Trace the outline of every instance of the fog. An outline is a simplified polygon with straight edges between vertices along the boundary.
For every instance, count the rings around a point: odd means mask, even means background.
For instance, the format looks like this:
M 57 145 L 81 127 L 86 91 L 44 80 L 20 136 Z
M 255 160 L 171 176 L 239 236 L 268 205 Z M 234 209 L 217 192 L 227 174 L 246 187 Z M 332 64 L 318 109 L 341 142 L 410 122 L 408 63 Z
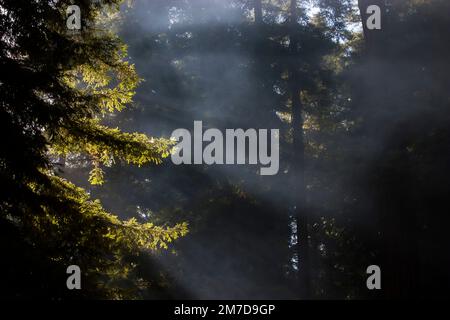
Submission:
M 395 230 L 413 204 L 402 205 L 413 193 L 385 194 L 382 185 L 401 189 L 412 175 L 406 172 L 398 173 L 402 166 L 392 150 L 415 135 L 409 130 L 426 112 L 426 103 L 415 95 L 417 87 L 435 89 L 439 80 L 432 71 L 418 76 L 417 69 L 426 68 L 421 57 L 396 59 L 386 54 L 366 56 L 339 48 L 364 37 L 356 19 L 341 14 L 334 6 L 344 5 L 344 1 L 327 1 L 310 2 L 299 10 L 300 43 L 298 57 L 291 55 L 288 24 L 289 1 L 263 1 L 262 22 L 256 23 L 252 1 L 133 1 L 131 6 L 123 6 L 120 35 L 128 46 L 130 61 L 144 80 L 139 87 L 132 107 L 109 121 L 125 130 L 143 132 L 153 136 L 170 136 L 175 129 L 185 128 L 193 132 L 194 121 L 202 121 L 204 131 L 210 128 L 277 129 L 281 132 L 279 173 L 274 176 L 258 175 L 259 165 L 173 165 L 169 158 L 159 167 L 110 170 L 106 190 L 92 190 L 109 209 L 125 217 L 136 215 L 136 206 L 149 213 L 144 219 L 156 222 L 172 223 L 188 221 L 191 233 L 173 245 L 174 253 L 161 254 L 151 260 L 166 270 L 174 283 L 168 290 L 170 297 L 213 299 L 297 299 L 300 274 L 308 267 L 314 288 L 308 298 L 352 298 L 370 296 L 365 287 L 365 270 L 368 265 L 381 263 L 396 254 L 400 261 L 411 261 L 410 246 L 399 241 L 399 248 L 386 253 L 381 248 L 395 239 Z M 305 149 L 303 173 L 305 196 L 299 198 L 292 130 L 291 67 L 297 63 L 303 107 Z M 307 267 L 298 259 L 295 211 L 300 207 L 308 212 L 310 257 Z M 337 28 L 339 21 L 346 21 L 346 25 Z M 319 20 L 315 14 L 323 14 L 324 20 Z M 414 44 L 406 41 L 405 50 Z M 331 20 L 336 28 L 330 28 Z

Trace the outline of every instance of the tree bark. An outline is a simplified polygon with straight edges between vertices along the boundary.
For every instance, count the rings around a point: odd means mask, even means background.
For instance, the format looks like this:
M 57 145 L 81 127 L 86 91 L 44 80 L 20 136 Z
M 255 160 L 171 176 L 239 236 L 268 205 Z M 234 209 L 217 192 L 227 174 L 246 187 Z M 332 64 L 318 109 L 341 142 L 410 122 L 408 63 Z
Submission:
M 410 164 L 405 150 L 408 142 L 404 137 L 411 139 L 415 131 L 407 132 L 407 124 L 401 125 L 401 130 L 392 126 L 399 121 L 399 115 L 394 113 L 387 116 L 387 111 L 397 95 L 395 84 L 388 79 L 383 79 L 379 72 L 384 70 L 389 71 L 394 66 L 397 53 L 391 49 L 390 43 L 395 45 L 396 41 L 401 41 L 396 34 L 392 35 L 392 30 L 396 28 L 396 20 L 393 6 L 388 12 L 384 0 L 358 0 L 365 40 L 366 83 L 371 84 L 364 88 L 365 96 L 359 103 L 364 104 L 368 110 L 385 107 L 381 111 L 377 110 L 376 114 L 385 116 L 377 118 L 374 114 L 368 114 L 372 122 L 382 123 L 385 128 L 383 132 L 399 132 L 392 134 L 388 140 L 375 129 L 366 133 L 374 140 L 379 141 L 384 140 L 383 153 L 380 163 L 386 163 L 378 173 L 380 181 L 371 195 L 374 199 L 378 199 L 378 229 L 381 236 L 375 237 L 379 251 L 378 261 L 373 262 L 380 265 L 384 284 L 380 296 L 387 298 L 400 298 L 417 297 L 417 279 L 419 272 L 418 245 L 417 238 L 419 234 L 417 226 L 416 209 L 409 195 L 414 194 L 408 171 L 399 166 L 407 168 Z M 368 17 L 366 10 L 369 5 L 378 5 L 381 10 L 381 30 L 368 30 L 366 23 Z M 392 168 L 392 163 L 396 164 L 399 168 Z M 385 191 L 382 186 L 389 186 Z M 395 191 L 395 196 L 388 191 Z M 388 116 L 391 121 L 385 121 Z
M 297 10 L 297 0 L 291 0 L 290 7 L 290 56 L 289 77 L 290 95 L 292 106 L 292 122 L 291 120 L 293 138 L 292 151 L 292 173 L 291 171 L 293 197 L 292 200 L 292 214 L 295 219 L 297 238 L 295 252 L 297 256 L 298 276 L 298 286 L 299 294 L 301 299 L 307 299 L 311 297 L 309 248 L 308 237 L 308 216 L 305 203 L 306 199 L 305 194 L 305 166 L 304 153 L 305 149 L 304 144 L 303 118 L 302 114 L 303 108 L 300 96 L 301 88 L 300 77 L 297 60 L 298 56 L 298 49 L 300 40 L 297 31 L 298 25 L 297 21 L 298 17 Z
M 369 52 L 373 52 L 377 50 L 377 45 L 385 34 L 384 29 L 386 29 L 387 23 L 386 9 L 385 0 L 358 0 L 358 5 L 360 13 L 366 47 Z M 381 30 L 369 30 L 367 27 L 367 21 L 370 15 L 367 12 L 367 8 L 372 5 L 376 5 L 380 7 L 381 11 Z

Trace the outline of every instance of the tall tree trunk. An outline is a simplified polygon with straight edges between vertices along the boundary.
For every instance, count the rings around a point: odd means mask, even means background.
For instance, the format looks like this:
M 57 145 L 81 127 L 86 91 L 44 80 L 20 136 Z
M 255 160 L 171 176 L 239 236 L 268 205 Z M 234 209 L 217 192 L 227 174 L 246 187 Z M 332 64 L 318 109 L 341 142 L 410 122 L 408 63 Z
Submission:
M 289 76 L 290 96 L 292 104 L 292 122 L 291 120 L 293 138 L 292 161 L 292 169 L 291 176 L 293 180 L 292 185 L 293 196 L 292 203 L 292 214 L 295 220 L 297 237 L 296 248 L 296 253 L 298 261 L 298 287 L 300 298 L 306 299 L 311 297 L 310 279 L 310 275 L 308 233 L 308 218 L 307 209 L 305 203 L 306 199 L 305 194 L 305 184 L 304 137 L 302 112 L 303 108 L 300 96 L 301 88 L 298 61 L 299 36 L 297 32 L 298 25 L 297 0 L 291 0 L 290 7 L 290 57 Z
M 367 50 L 372 53 L 379 50 L 377 44 L 379 44 L 381 40 L 385 35 L 385 30 L 387 25 L 386 6 L 385 4 L 386 0 L 358 0 L 358 5 L 360 13 L 364 35 L 365 42 Z M 377 5 L 381 10 L 381 30 L 369 30 L 367 27 L 367 21 L 370 15 L 367 12 L 367 8 L 372 5 Z
M 380 237 L 376 237 L 380 253 L 378 260 L 373 262 L 380 265 L 384 285 L 380 295 L 389 298 L 405 298 L 413 296 L 417 293 L 417 281 L 419 269 L 418 251 L 416 211 L 409 197 L 413 193 L 409 177 L 405 169 L 389 168 L 386 163 L 395 163 L 406 168 L 410 165 L 406 152 L 407 139 L 401 137 L 409 138 L 414 135 L 407 133 L 408 124 L 403 124 L 400 131 L 387 139 L 375 128 L 366 133 L 376 141 L 388 140 L 383 143 L 380 163 L 385 163 L 384 167 L 376 174 L 381 178 L 371 196 L 379 201 L 378 226 Z M 387 11 L 385 0 L 358 0 L 365 40 L 365 60 L 367 76 L 365 80 L 368 85 L 363 90 L 365 95 L 359 103 L 364 104 L 368 110 L 385 109 L 367 115 L 374 122 L 378 122 L 389 128 L 393 133 L 399 129 L 392 127 L 400 120 L 399 115 L 394 113 L 387 115 L 387 110 L 397 94 L 395 84 L 389 79 L 383 79 L 383 70 L 392 72 L 391 68 L 395 68 L 395 57 L 398 53 L 392 52 L 390 43 L 402 40 L 396 35 L 392 36 L 392 30 L 396 28 L 395 7 Z M 381 30 L 369 30 L 366 24 L 368 16 L 366 10 L 369 5 L 378 5 L 381 10 Z M 388 191 L 381 188 L 389 185 Z M 395 196 L 388 192 L 395 191 Z M 385 129 L 381 133 L 390 131 Z

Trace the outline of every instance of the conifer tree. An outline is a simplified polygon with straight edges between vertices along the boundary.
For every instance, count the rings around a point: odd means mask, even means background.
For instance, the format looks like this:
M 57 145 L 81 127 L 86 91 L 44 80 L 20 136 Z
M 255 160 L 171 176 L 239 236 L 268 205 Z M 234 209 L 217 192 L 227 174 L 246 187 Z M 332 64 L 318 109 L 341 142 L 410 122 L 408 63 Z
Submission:
M 0 197 L 1 248 L 6 262 L 2 274 L 8 278 L 6 285 L 10 284 L 10 296 L 28 296 L 33 292 L 52 297 L 67 295 L 65 267 L 74 264 L 79 265 L 84 278 L 82 296 L 90 295 L 113 298 L 135 297 L 137 287 L 152 285 L 135 274 L 136 258 L 144 251 L 157 251 L 187 232 L 187 226 L 184 222 L 171 227 L 162 227 L 149 223 L 140 223 L 135 219 L 124 221 L 104 209 L 98 200 L 90 198 L 89 193 L 58 175 L 57 164 L 59 159 L 67 159 L 66 164 L 81 157 L 93 166 L 88 180 L 95 185 L 101 185 L 104 180 L 103 167 L 123 162 L 135 165 L 158 164 L 171 153 L 172 140 L 152 137 L 138 133 L 128 133 L 105 125 L 103 119 L 112 113 L 122 111 L 132 100 L 134 91 L 140 80 L 132 63 L 128 62 L 126 47 L 112 29 L 112 19 L 117 18 L 121 0 L 77 1 L 81 15 L 81 30 L 70 31 L 66 26 L 67 6 L 74 4 L 69 1 L 49 1 L 1 0 L 0 5 L 0 114 L 0 125 L 4 142 L 0 152 L 0 183 L 5 188 Z

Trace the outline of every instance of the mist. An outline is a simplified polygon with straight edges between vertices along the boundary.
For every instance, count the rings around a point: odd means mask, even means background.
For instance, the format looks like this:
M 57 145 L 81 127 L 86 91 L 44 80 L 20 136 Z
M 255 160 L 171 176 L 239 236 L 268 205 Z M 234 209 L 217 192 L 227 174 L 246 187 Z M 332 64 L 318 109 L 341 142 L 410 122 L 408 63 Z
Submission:
M 211 128 L 276 129 L 280 131 L 280 166 L 277 176 L 258 175 L 259 165 L 174 165 L 168 157 L 160 167 L 107 169 L 107 183 L 101 188 L 91 187 L 92 194 L 101 199 L 105 207 L 125 218 L 141 213 L 141 220 L 171 224 L 187 220 L 191 232 L 174 244 L 172 251 L 153 256 L 148 260 L 165 270 L 172 284 L 164 289 L 164 297 L 198 299 L 297 299 L 305 284 L 303 274 L 307 272 L 310 290 L 304 298 L 313 299 L 421 296 L 433 287 L 436 296 L 442 295 L 445 289 L 436 289 L 436 282 L 426 277 L 436 271 L 448 288 L 448 274 L 438 265 L 448 266 L 448 245 L 439 236 L 443 232 L 440 222 L 449 220 L 436 212 L 448 193 L 448 183 L 440 178 L 448 172 L 448 138 L 444 138 L 448 122 L 448 96 L 444 89 L 449 77 L 438 69 L 450 67 L 444 53 L 450 48 L 431 39 L 428 47 L 420 42 L 426 30 L 434 30 L 435 22 L 419 22 L 419 13 L 436 18 L 440 7 L 449 9 L 442 1 L 430 1 L 412 13 L 401 4 L 394 3 L 385 37 L 381 40 L 367 36 L 368 31 L 361 27 L 364 20 L 353 1 L 317 1 L 305 6 L 299 0 L 297 28 L 293 31 L 289 21 L 292 15 L 288 1 L 262 1 L 262 20 L 258 22 L 253 1 L 133 1 L 131 5 L 123 5 L 119 35 L 128 46 L 129 61 L 135 65 L 138 75 L 144 80 L 139 86 L 131 108 L 104 121 L 128 131 L 140 131 L 152 136 L 169 137 L 174 130 L 181 128 L 192 130 L 194 121 L 203 121 L 203 131 Z M 366 289 L 366 267 L 375 264 L 385 270 L 388 289 L 382 294 Z M 303 243 L 298 234 L 302 216 L 306 216 L 307 244 Z M 300 123 L 295 113 L 293 85 L 302 105 Z M 299 135 L 304 143 L 304 151 L 301 155 L 296 148 Z M 305 245 L 309 253 L 307 263 L 301 258 Z M 298 37 L 298 48 L 292 48 L 293 37 Z M 153 293 L 145 293 L 143 297 L 154 298 Z M 430 262 L 436 253 L 441 258 Z

